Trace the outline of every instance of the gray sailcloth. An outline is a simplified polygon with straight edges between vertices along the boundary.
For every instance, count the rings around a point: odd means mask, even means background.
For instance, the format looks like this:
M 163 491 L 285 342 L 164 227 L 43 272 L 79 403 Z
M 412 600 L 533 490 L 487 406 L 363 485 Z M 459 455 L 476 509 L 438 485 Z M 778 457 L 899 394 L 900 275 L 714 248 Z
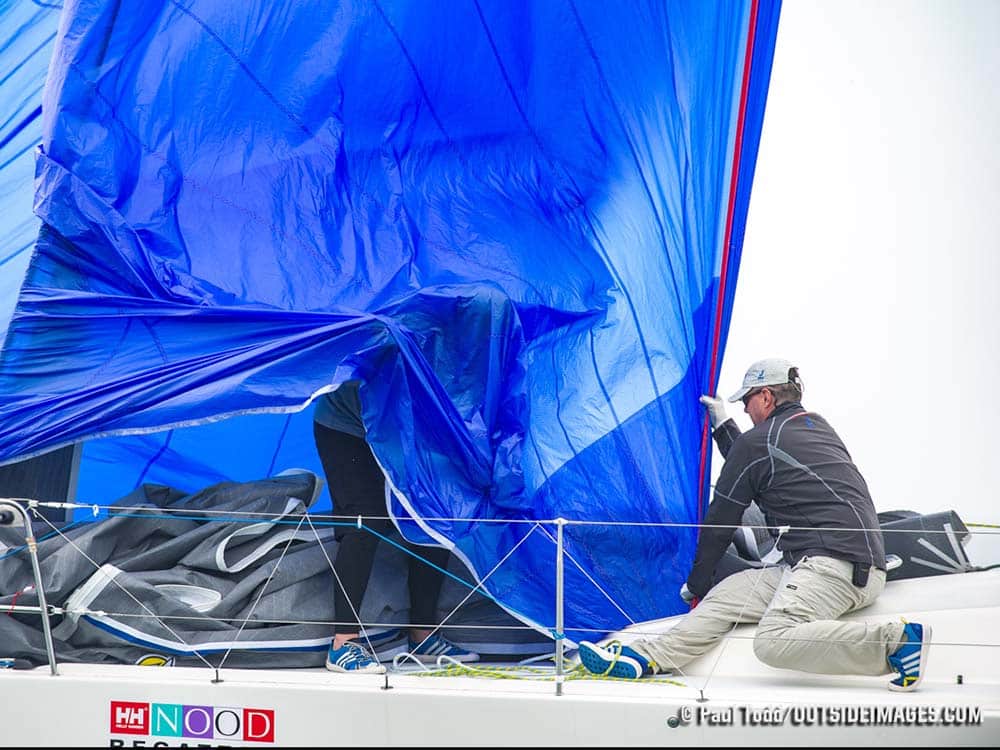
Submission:
M 73 525 L 38 542 L 38 550 L 46 599 L 59 612 L 52 618 L 57 660 L 71 662 L 282 668 L 323 666 L 335 619 L 333 604 L 336 581 L 330 564 L 338 554 L 332 521 L 307 515 L 322 483 L 312 472 L 297 472 L 250 482 L 217 484 L 190 495 L 161 485 L 145 485 L 113 503 L 115 509 L 107 519 Z M 474 583 L 453 555 L 439 602 L 439 617 L 448 617 L 442 634 L 460 645 L 498 659 L 517 659 L 552 652 L 550 637 L 527 627 L 478 592 L 465 601 Z M 382 541 L 360 615 L 381 659 L 405 649 L 409 602 L 406 584 L 406 552 Z M 38 605 L 22 527 L 0 528 L 0 611 L 11 605 Z M 40 616 L 12 611 L 0 620 L 0 656 L 25 659 L 37 665 L 47 660 Z

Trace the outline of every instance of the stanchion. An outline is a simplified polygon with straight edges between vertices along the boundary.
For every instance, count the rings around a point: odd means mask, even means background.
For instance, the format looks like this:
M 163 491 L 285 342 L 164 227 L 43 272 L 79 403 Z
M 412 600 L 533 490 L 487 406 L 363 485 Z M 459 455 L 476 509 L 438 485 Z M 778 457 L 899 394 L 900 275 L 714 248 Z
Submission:
M 561 697 L 563 688 L 563 677 L 564 603 L 563 597 L 564 593 L 564 533 L 565 519 L 559 518 L 555 522 L 557 526 L 556 577 L 555 641 L 556 695 Z
M 20 503 L 4 498 L 0 498 L 0 516 L 4 515 L 3 511 L 7 509 L 11 514 L 15 513 L 21 516 L 24 524 L 26 545 L 31 559 L 39 605 L 43 625 L 45 642 L 52 676 L 58 674 L 48 611 L 37 554 L 37 542 L 33 533 L 31 520 L 25 509 Z

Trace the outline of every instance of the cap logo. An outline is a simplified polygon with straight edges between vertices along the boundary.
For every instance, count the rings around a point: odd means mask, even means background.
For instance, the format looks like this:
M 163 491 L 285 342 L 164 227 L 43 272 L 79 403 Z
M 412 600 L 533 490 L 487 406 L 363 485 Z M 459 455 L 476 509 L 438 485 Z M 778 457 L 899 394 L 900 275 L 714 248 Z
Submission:
M 766 370 L 762 369 L 758 371 L 757 372 L 756 377 L 755 379 L 759 381 L 759 380 L 763 380 L 765 375 L 765 371 Z

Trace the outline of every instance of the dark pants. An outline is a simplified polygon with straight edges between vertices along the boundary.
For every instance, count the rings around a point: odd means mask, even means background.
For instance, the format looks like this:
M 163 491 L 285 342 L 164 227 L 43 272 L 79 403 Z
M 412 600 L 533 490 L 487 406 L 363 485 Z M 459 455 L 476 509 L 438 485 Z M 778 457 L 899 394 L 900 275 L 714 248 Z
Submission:
M 384 477 L 365 439 L 314 423 L 314 437 L 333 502 L 334 514 L 340 516 L 363 516 L 364 526 L 386 536 L 395 528 L 390 520 L 369 520 L 369 516 L 388 516 Z M 361 629 L 357 621 L 380 539 L 368 531 L 352 525 L 337 527 L 336 535 L 339 545 L 334 568 L 343 587 L 335 585 L 335 633 L 356 633 Z M 408 556 L 408 586 L 410 597 L 410 622 L 417 626 L 433 627 L 437 625 L 437 601 L 443 581 L 443 573 L 427 564 L 424 560 L 443 569 L 447 566 L 449 550 L 439 547 L 422 546 L 403 541 L 402 545 L 418 557 Z

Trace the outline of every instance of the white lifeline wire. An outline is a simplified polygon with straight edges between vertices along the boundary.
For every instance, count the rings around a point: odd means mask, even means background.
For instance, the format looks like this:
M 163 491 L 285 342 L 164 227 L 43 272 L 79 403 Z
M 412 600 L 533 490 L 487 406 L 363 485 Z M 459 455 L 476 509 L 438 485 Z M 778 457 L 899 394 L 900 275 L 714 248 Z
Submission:
M 634 619 L 614 600 L 580 564 L 572 555 L 569 551 L 564 548 L 564 556 L 570 559 L 573 564 L 616 609 L 632 624 L 636 624 Z M 555 544 L 556 540 L 546 528 L 542 527 L 542 532 Z
M 760 582 L 764 578 L 763 573 L 768 569 L 763 567 L 760 571 L 761 575 L 757 576 L 729 633 L 724 636 L 712 667 L 703 684 L 701 690 L 702 697 L 704 696 L 704 692 L 713 676 L 730 639 L 738 626 L 741 623 L 742 617 Z M 780 527 L 778 537 L 775 541 L 775 547 L 788 528 L 786 527 Z
M 233 639 L 219 664 L 218 669 L 222 669 L 228 657 L 235 645 L 238 641 L 247 623 L 251 619 L 265 592 L 270 582 L 279 568 L 288 550 L 295 539 L 295 534 L 292 534 L 287 540 L 278 559 L 275 563 L 267 578 L 261 587 L 258 595 L 247 615 L 243 620 L 237 633 Z M 303 522 L 308 515 L 304 513 L 295 529 L 296 534 L 300 530 Z
M 442 621 L 432 629 L 430 634 L 423 639 L 414 650 L 416 651 L 440 629 L 448 619 L 454 615 L 468 599 L 480 589 L 485 582 L 531 535 L 541 525 L 536 522 L 528 531 L 517 544 L 513 546 L 510 550 L 476 585 Z M 420 663 L 419 659 L 413 658 Z
M 322 552 L 346 601 L 347 601 L 356 622 L 358 623 L 359 631 L 367 644 L 369 651 L 373 658 L 377 659 L 376 652 L 368 634 L 367 629 L 361 621 L 360 615 L 351 601 L 333 563 L 330 558 L 320 536 L 311 519 L 308 513 L 304 513 L 302 518 L 307 521 L 314 534 Z M 357 516 L 358 529 L 363 528 L 361 522 L 361 516 Z M 331 648 L 336 638 L 336 631 L 331 640 Z
M 421 646 L 435 633 L 441 628 L 444 624 L 482 585 L 528 538 L 540 524 L 536 523 L 513 548 L 501 559 L 442 621 L 433 627 L 430 634 L 418 644 L 417 649 Z M 361 621 L 360 615 L 351 602 L 331 560 L 308 514 L 303 517 L 308 520 L 331 570 L 347 601 L 372 654 L 375 655 L 375 650 L 364 625 Z M 412 627 L 416 624 L 409 623 L 405 625 L 401 624 L 397 627 Z M 361 525 L 361 517 L 358 515 L 359 528 L 366 528 Z
M 113 577 L 105 574 L 109 582 L 114 584 L 140 607 L 148 613 L 148 615 L 174 636 L 178 642 L 190 647 L 192 646 L 156 614 L 151 610 L 133 594 Z M 40 517 L 46 523 L 61 537 L 83 557 L 92 564 L 97 572 L 103 572 L 103 566 L 99 564 L 85 552 L 71 539 L 59 529 L 45 516 L 36 513 L 36 517 Z M 211 669 L 214 669 L 213 665 L 196 649 L 193 653 Z M 91 612 L 96 615 L 100 613 L 97 611 Z
M 778 529 L 778 538 L 791 529 L 806 529 L 812 527 L 796 527 L 784 526 L 780 527 L 762 526 L 750 526 L 743 524 L 695 524 L 662 522 L 578 521 L 566 520 L 567 525 L 645 526 L 652 527 L 680 527 L 745 528 Z M 113 583 L 148 614 L 144 615 L 140 613 L 122 613 L 118 615 L 88 608 L 61 611 L 74 613 L 129 617 L 147 617 L 156 621 L 176 638 L 178 642 L 187 646 L 191 646 L 159 616 L 153 612 L 134 595 L 120 583 L 108 575 L 109 580 Z M 533 521 L 516 519 L 520 522 L 527 522 L 533 524 L 527 533 L 487 575 L 443 621 L 436 625 L 431 624 L 435 632 L 442 627 L 447 627 L 445 623 L 464 603 L 528 537 L 538 526 L 551 540 L 553 536 L 543 527 L 544 521 Z M 34 516 L 39 517 L 83 557 L 94 566 L 95 570 L 101 570 L 101 566 L 89 556 L 65 534 L 48 519 L 36 512 Z M 933 533 L 946 535 L 953 546 L 956 544 L 955 533 L 949 524 L 945 530 L 915 529 L 881 530 L 888 533 L 929 534 Z M 300 529 L 303 522 L 308 522 L 327 561 L 336 578 L 336 571 L 319 534 L 312 522 L 311 514 L 305 513 L 298 523 L 296 532 Z M 210 514 L 234 516 L 239 515 L 250 517 L 266 517 L 281 518 L 286 514 L 280 513 L 246 512 L 214 511 L 199 511 L 200 514 Z M 53 503 L 28 500 L 24 500 L 34 512 L 37 506 L 56 507 L 90 508 L 93 506 L 74 503 Z M 257 606 L 269 582 L 277 570 L 293 538 L 286 544 L 281 556 L 261 590 L 253 609 Z M 238 618 L 225 618 L 174 616 L 169 616 L 168 619 L 187 620 L 201 620 L 218 622 L 227 621 L 235 622 Z M 940 642 L 935 645 L 1000 647 L 1000 643 L 966 643 L 962 642 L 946 643 Z M 721 658 L 724 645 L 718 655 L 703 689 L 706 688 Z M 189 513 L 190 510 L 157 508 L 156 513 Z M 969 529 L 966 533 L 973 534 L 1000 535 L 999 531 L 973 530 Z M 739 619 L 723 640 L 740 639 L 744 637 L 734 635 L 735 628 L 739 623 Z M 740 613 L 740 619 L 759 583 L 758 578 Z M 214 668 L 212 664 L 195 648 L 192 652 L 210 668 Z M 505 626 L 470 626 L 465 627 L 485 629 L 511 629 Z M 576 560 L 570 556 L 571 561 L 596 586 L 596 582 L 584 571 Z M 598 585 L 598 588 L 608 599 L 615 606 L 631 621 L 621 608 Z M 492 521 L 510 523 L 515 521 L 496 519 L 481 519 L 484 523 Z M 390 627 L 404 627 L 407 625 L 394 623 L 385 624 L 375 624 Z M 249 614 L 242 622 L 237 638 L 244 628 L 249 618 Z M 122 506 L 123 510 L 133 511 L 144 510 L 129 506 Z M 351 604 L 352 611 L 357 621 L 361 626 L 359 615 Z M 438 520 L 466 521 L 479 519 L 465 519 L 454 518 Z M 683 670 L 673 664 L 672 669 L 685 676 Z M 300 623 L 306 623 L 306 621 L 282 621 L 273 622 Z M 365 637 L 368 642 L 369 648 L 373 647 L 365 631 Z M 223 664 L 232 648 L 232 644 L 224 657 Z M 631 630 L 637 634 L 643 634 L 643 631 Z M 343 584 L 337 578 L 338 583 L 343 591 Z M 853 529 L 858 532 L 872 529 Z M 594 633 L 603 633 L 603 630 L 593 630 Z M 588 632 L 583 629 L 577 628 L 578 632 Z M 102 506 L 111 509 L 119 506 Z M 315 516 L 320 519 L 331 516 Z M 648 633 L 652 635 L 662 635 L 662 633 Z M 536 629 L 525 625 L 525 629 Z M 806 641 L 810 639 L 794 639 Z M 925 541 L 923 546 L 929 546 Z M 357 518 L 351 515 L 351 519 Z
M 830 531 L 829 528 L 805 526 L 780 526 L 737 524 L 708 524 L 693 522 L 659 522 L 565 519 L 564 525 L 666 528 L 745 528 L 775 531 L 783 528 L 789 531 L 812 530 Z M 37 501 L 19 498 L 7 498 L 34 506 L 64 509 L 89 509 L 129 512 L 148 509 L 124 506 Z M 450 517 L 423 517 L 428 522 L 521 524 L 542 525 L 555 522 L 523 519 Z M 880 526 L 875 528 L 863 527 L 852 527 L 837 528 L 837 532 L 851 532 L 880 531 L 885 534 L 931 534 L 948 535 L 949 531 L 942 529 L 886 529 Z M 198 509 L 198 515 L 225 515 L 230 517 L 243 516 L 250 518 L 281 518 L 283 513 Z M 1000 525 L 968 522 L 965 533 L 971 534 L 1000 536 Z M 326 514 L 309 514 L 313 520 L 357 521 L 358 515 L 344 516 Z M 157 514 L 183 514 L 193 512 L 189 509 L 155 508 Z M 368 520 L 395 520 L 390 516 L 363 516 Z

